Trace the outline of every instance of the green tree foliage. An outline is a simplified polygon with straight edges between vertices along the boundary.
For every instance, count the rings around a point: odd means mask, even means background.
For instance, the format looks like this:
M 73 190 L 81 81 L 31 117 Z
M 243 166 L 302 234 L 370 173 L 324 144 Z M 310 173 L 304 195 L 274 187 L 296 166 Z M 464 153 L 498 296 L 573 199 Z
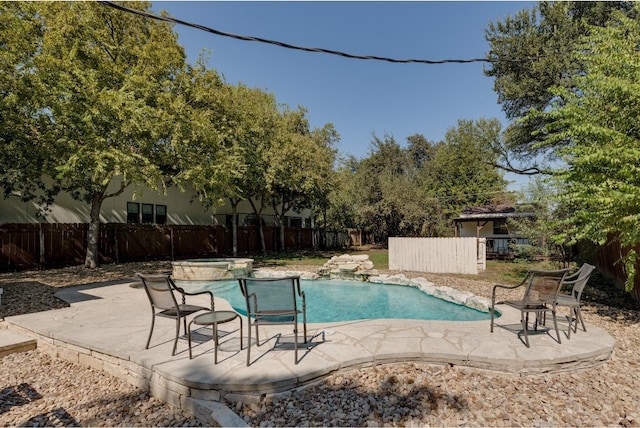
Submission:
M 413 135 L 407 138 L 407 147 L 403 148 L 390 135 L 383 138 L 373 137 L 370 156 L 360 161 L 351 158 L 338 172 L 339 184 L 331 195 L 331 201 L 335 204 L 331 219 L 346 227 L 357 227 L 371 232 L 375 241 L 384 243 L 389 236 L 450 236 L 454 234 L 453 220 L 466 206 L 513 202 L 506 190 L 507 183 L 495 167 L 496 155 L 492 149 L 496 139 L 500 138 L 500 125 L 497 120 L 481 119 L 476 121 L 460 120 L 455 128 L 449 129 L 443 142 L 431 143 L 421 135 Z
M 582 61 L 572 55 L 581 37 L 589 33 L 591 25 L 604 26 L 614 10 L 621 10 L 632 15 L 631 2 L 569 2 L 541 2 L 530 10 L 524 10 L 513 16 L 507 16 L 504 20 L 491 23 L 486 31 L 486 38 L 491 47 L 487 55 L 492 65 L 484 71 L 486 75 L 494 78 L 494 88 L 507 118 L 513 121 L 505 132 L 506 136 L 501 146 L 496 147 L 502 155 L 500 166 L 509 171 L 528 174 L 553 173 L 547 164 L 557 158 L 556 146 L 540 145 L 537 132 L 545 126 L 545 117 L 538 117 L 534 120 L 518 121 L 532 109 L 543 111 L 556 99 L 551 87 L 573 88 L 573 78 L 583 71 Z
M 214 207 L 222 203 L 224 197 L 237 191 L 234 181 L 243 177 L 247 165 L 242 162 L 244 153 L 243 136 L 245 121 L 238 110 L 238 106 L 246 107 L 242 96 L 238 96 L 237 88 L 224 83 L 215 71 L 205 68 L 203 58 L 193 66 L 188 66 L 176 78 L 175 92 L 168 102 L 173 120 L 167 123 L 167 134 L 171 136 L 169 166 L 173 171 L 172 180 L 183 187 L 190 186 L 196 191 L 205 206 Z
M 26 24 L 12 22 L 9 52 L 19 50 L 24 44 L 20 39 L 31 40 L 35 48 L 27 49 L 24 55 L 10 59 L 16 69 L 24 69 L 23 89 L 13 92 L 23 96 L 30 91 L 29 84 L 38 90 L 37 98 L 26 124 L 36 123 L 37 142 L 38 150 L 31 152 L 23 144 L 21 159 L 27 163 L 19 167 L 26 172 L 38 167 L 40 172 L 53 178 L 60 189 L 69 192 L 73 198 L 90 204 L 90 228 L 85 266 L 95 268 L 97 261 L 97 239 L 99 230 L 101 205 L 106 198 L 120 194 L 131 182 L 157 187 L 162 176 L 158 159 L 165 149 L 166 136 L 158 132 L 166 128 L 159 125 L 168 120 L 162 103 L 171 88 L 173 79 L 184 63 L 184 54 L 170 26 L 112 10 L 96 3 L 54 2 L 37 4 L 35 8 L 19 3 L 3 5 L 3 14 L 24 17 Z M 132 8 L 149 9 L 150 3 L 133 3 Z M 24 143 L 29 144 L 27 132 Z
M 310 129 L 305 109 L 300 108 L 294 111 L 285 109 L 277 137 L 266 154 L 265 164 L 268 166 L 265 178 L 266 188 L 269 195 L 279 229 L 280 248 L 284 248 L 284 222 L 285 216 L 289 211 L 313 207 L 323 202 L 333 183 L 333 171 L 335 156 L 335 150 L 332 145 L 339 138 L 332 125 L 328 124 L 322 129 Z
M 40 196 L 45 204 L 58 192 L 56 186 L 42 180 L 42 172 L 46 170 L 44 164 L 48 157 L 48 149 L 44 143 L 42 129 L 49 124 L 49 116 L 42 114 L 46 106 L 40 95 L 43 91 L 42 83 L 37 77 L 36 59 L 40 48 L 44 30 L 42 18 L 37 13 L 38 4 L 26 2 L 2 2 L 0 6 L 0 143 L 2 147 L 0 154 L 0 185 L 3 189 L 5 198 L 12 196 L 27 200 Z M 45 188 L 46 192 L 37 192 Z
M 617 12 L 608 27 L 590 27 L 590 36 L 585 37 L 575 54 L 576 60 L 583 64 L 585 73 L 575 78 L 574 88 L 555 87 L 553 93 L 557 98 L 551 111 L 532 111 L 525 119 L 534 121 L 543 120 L 548 124 L 540 136 L 546 146 L 561 146 L 560 154 L 567 164 L 558 172 L 557 179 L 561 190 L 560 201 L 568 208 L 570 215 L 563 225 L 563 233 L 559 236 L 564 242 L 573 243 L 581 239 L 588 239 L 601 244 L 612 238 L 618 240 L 622 247 L 636 245 L 640 240 L 640 230 L 637 226 L 640 219 L 640 130 L 638 126 L 640 103 L 640 22 Z M 630 286 L 635 276 L 634 268 L 637 255 L 631 250 L 624 259 L 628 270 Z
M 237 206 L 243 200 L 250 200 L 255 214 L 259 217 L 263 208 L 264 204 L 259 207 L 253 203 L 254 199 L 264 200 L 265 188 L 264 176 L 266 168 L 264 161 L 265 155 L 276 135 L 280 116 L 276 101 L 273 95 L 255 88 L 249 88 L 243 85 L 227 86 L 230 93 L 227 117 L 222 118 L 222 123 L 232 123 L 232 137 L 242 149 L 242 173 L 232 180 L 232 186 L 226 193 L 221 194 L 228 199 L 232 208 L 232 220 L 233 254 L 237 256 Z M 258 223 L 263 253 L 266 247 L 261 223 Z
M 527 187 L 521 200 L 521 211 L 533 213 L 533 217 L 516 217 L 509 219 L 509 226 L 515 230 L 530 243 L 514 245 L 514 249 L 518 256 L 524 258 L 549 257 L 561 261 L 566 261 L 570 259 L 568 252 L 569 247 L 558 241 L 556 237 L 561 230 L 557 220 L 567 215 L 562 206 L 559 206 L 556 199 L 557 191 L 551 180 L 540 177 L 536 177 Z
M 331 229 L 340 230 L 348 228 L 352 228 L 363 229 L 365 225 L 358 223 L 355 212 L 355 206 L 356 198 L 357 186 L 354 179 L 358 168 L 359 160 L 351 155 L 347 157 L 339 160 L 335 170 L 335 180 L 334 184 L 327 195 L 327 205 L 320 210 L 319 227 L 326 230 Z
M 405 176 L 407 162 L 406 154 L 392 136 L 385 135 L 382 139 L 374 135 L 371 143 L 370 156 L 362 160 L 358 166 L 358 171 L 354 179 L 357 192 L 354 196 L 356 200 L 356 214 L 361 224 L 365 225 L 366 229 L 371 231 L 376 242 L 385 242 L 389 236 L 399 236 L 402 217 L 402 208 L 399 195 L 402 189 L 408 189 L 405 182 L 403 186 L 401 182 Z
M 466 206 L 479 206 L 495 203 L 505 203 L 505 191 L 507 183 L 493 165 L 496 159 L 496 155 L 491 148 L 500 137 L 501 133 L 501 125 L 497 119 L 480 119 L 476 121 L 462 119 L 458 121 L 457 127 L 451 129 L 446 133 L 444 142 L 437 146 L 434 156 L 427 169 L 430 187 L 437 190 L 437 197 L 442 205 L 445 217 L 450 218 L 459 214 L 462 208 Z

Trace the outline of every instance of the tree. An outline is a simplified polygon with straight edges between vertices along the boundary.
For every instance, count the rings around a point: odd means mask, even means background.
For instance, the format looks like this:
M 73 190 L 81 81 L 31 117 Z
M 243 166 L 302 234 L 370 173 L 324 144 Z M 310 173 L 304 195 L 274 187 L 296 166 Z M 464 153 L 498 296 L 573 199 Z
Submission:
M 494 166 L 496 155 L 492 148 L 502 132 L 498 120 L 480 119 L 476 121 L 460 120 L 456 128 L 449 129 L 443 142 L 431 143 L 423 135 L 413 135 L 407 138 L 407 148 L 401 147 L 392 136 L 386 136 L 382 139 L 374 136 L 369 157 L 358 162 L 353 159 L 339 171 L 341 186 L 332 193 L 332 200 L 344 209 L 332 214 L 335 221 L 345 223 L 372 232 L 375 242 L 385 242 L 389 236 L 425 236 L 429 237 L 454 235 L 453 220 L 465 206 L 512 201 L 506 190 L 506 183 L 501 174 Z
M 287 213 L 294 209 L 299 211 L 306 208 L 313 208 L 314 204 L 323 199 L 333 181 L 332 174 L 335 157 L 335 152 L 332 145 L 338 139 L 338 135 L 331 124 L 327 124 L 324 128 L 311 130 L 306 117 L 306 110 L 300 108 L 294 112 L 287 109 L 283 112 L 281 125 L 277 136 L 266 155 L 267 173 L 265 177 L 266 186 L 279 230 L 279 237 L 280 247 L 284 249 L 284 220 Z
M 435 154 L 435 145 L 427 140 L 423 135 L 416 134 L 411 136 L 407 137 L 407 141 L 408 145 L 407 149 L 409 158 L 413 167 L 419 170 L 423 168 L 431 161 L 432 161 Z
M 436 190 L 435 194 L 442 206 L 444 216 L 447 220 L 447 230 L 453 230 L 451 222 L 452 218 L 460 213 L 465 206 L 479 206 L 483 205 L 510 202 L 506 189 L 506 183 L 500 171 L 495 168 L 496 155 L 491 148 L 500 137 L 501 133 L 501 125 L 497 119 L 480 119 L 475 121 L 460 119 L 456 127 L 448 130 L 443 143 L 437 145 L 433 159 L 427 166 L 429 181 L 424 185 Z
M 375 242 L 386 242 L 389 236 L 399 236 L 400 225 L 402 218 L 402 205 L 393 194 L 404 191 L 406 183 L 399 184 L 405 174 L 408 163 L 406 153 L 391 135 L 385 135 L 383 139 L 374 135 L 370 145 L 370 155 L 359 163 L 357 172 L 354 178 L 356 192 L 353 196 L 356 201 L 356 215 L 359 223 L 363 225 L 365 229 L 371 231 Z
M 569 244 L 584 238 L 602 244 L 611 239 L 618 241 L 622 247 L 636 245 L 640 240 L 640 232 L 638 228 L 640 199 L 640 132 L 637 119 L 640 114 L 640 55 L 637 48 L 640 44 L 640 21 L 615 12 L 614 18 L 607 27 L 590 27 L 590 35 L 584 38 L 575 54 L 576 58 L 584 67 L 584 74 L 575 78 L 573 88 L 555 87 L 552 91 L 557 98 L 548 111 L 533 110 L 525 119 L 535 121 L 544 120 L 547 124 L 539 136 L 545 146 L 560 146 L 559 153 L 567 163 L 558 171 L 556 180 L 560 189 L 560 202 L 568 207 L 570 215 L 563 223 L 563 232 L 557 237 Z M 632 249 L 622 259 L 626 266 L 629 280 L 627 285 L 630 290 L 635 278 L 636 253 Z M 636 288 L 635 298 L 640 294 Z
M 533 213 L 533 217 L 516 217 L 508 219 L 509 227 L 514 229 L 523 237 L 527 239 L 528 244 L 516 244 L 514 248 L 519 257 L 530 258 L 535 258 L 536 256 L 551 257 L 559 261 L 569 261 L 568 247 L 559 242 L 555 238 L 560 231 L 557 219 L 566 218 L 567 214 L 562 206 L 558 204 L 556 198 L 557 190 L 552 182 L 541 177 L 537 177 L 528 184 L 522 199 L 522 210 Z
M 181 163 L 174 180 L 185 185 L 190 184 L 197 192 L 202 202 L 213 209 L 228 199 L 232 208 L 232 227 L 233 255 L 237 256 L 237 207 L 240 202 L 254 193 L 257 186 L 262 186 L 262 176 L 255 175 L 265 168 L 256 160 L 265 143 L 272 139 L 277 111 L 273 96 L 256 89 L 250 89 L 243 85 L 230 85 L 223 82 L 215 71 L 204 67 L 204 60 L 200 60 L 196 67 L 189 67 L 184 80 L 179 83 L 180 91 L 174 103 L 179 126 L 174 126 L 176 159 Z
M 583 72 L 584 68 L 580 60 L 572 55 L 580 38 L 591 31 L 591 25 L 604 26 L 615 9 L 633 15 L 632 2 L 569 2 L 541 2 L 530 10 L 525 10 L 490 25 L 484 34 L 491 47 L 487 55 L 492 65 L 484 71 L 486 75 L 495 79 L 494 88 L 507 118 L 513 121 L 505 132 L 505 138 L 496 149 L 503 155 L 498 166 L 508 171 L 525 174 L 554 173 L 548 164 L 557 159 L 556 146 L 538 144 L 540 139 L 535 132 L 545 127 L 545 117 L 539 117 L 524 122 L 518 120 L 527 115 L 530 109 L 545 111 L 555 100 L 555 95 L 550 89 L 554 87 L 573 88 L 573 78 Z
M 264 194 L 264 183 L 263 176 L 266 165 L 263 161 L 263 153 L 270 145 L 275 135 L 279 116 L 276 101 L 274 96 L 261 90 L 244 86 L 239 84 L 228 88 L 232 92 L 227 109 L 227 115 L 224 119 L 233 129 L 232 133 L 233 137 L 242 148 L 242 158 L 243 172 L 232 181 L 233 186 L 225 195 L 229 201 L 232 208 L 232 229 L 233 255 L 237 256 L 237 206 L 243 200 L 248 199 L 251 203 L 255 213 L 258 209 L 253 202 L 253 198 Z M 265 250 L 265 244 L 261 221 L 258 226 L 261 239 L 261 246 L 263 253 Z M 260 218 L 258 213 L 256 218 Z
M 320 225 L 323 230 L 343 230 L 349 228 L 357 228 L 362 229 L 363 225 L 358 223 L 356 219 L 355 208 L 356 198 L 356 186 L 354 178 L 358 168 L 359 161 L 352 154 L 343 159 L 338 159 L 338 164 L 335 170 L 333 186 L 329 189 L 326 205 L 320 208 Z M 324 245 L 323 241 L 320 245 Z
M 90 216 L 85 267 L 97 266 L 100 211 L 104 199 L 121 194 L 132 182 L 158 189 L 163 174 L 160 167 L 168 145 L 168 136 L 161 133 L 167 128 L 163 124 L 170 120 L 163 107 L 172 88 L 173 79 L 184 64 L 184 53 L 169 25 L 113 10 L 96 3 L 54 2 L 37 4 L 35 8 L 25 8 L 19 3 L 14 6 L 2 6 L 26 18 L 28 25 L 15 25 L 9 29 L 16 33 L 11 42 L 38 36 L 32 43 L 37 47 L 22 57 L 13 58 L 15 69 L 25 69 L 29 76 L 22 84 L 32 83 L 38 92 L 27 124 L 33 126 L 38 149 L 21 158 L 27 164 L 18 166 L 22 170 L 35 168 L 52 178 L 59 189 L 67 192 L 75 199 L 90 204 Z M 130 6 L 147 11 L 150 3 L 135 3 Z M 37 21 L 41 26 L 33 33 Z M 10 51 L 20 47 L 11 45 Z
M 49 180 L 43 180 L 42 171 L 46 171 L 44 164 L 48 157 L 48 149 L 43 141 L 43 130 L 49 123 L 49 118 L 41 112 L 46 107 L 41 96 L 43 89 L 36 75 L 36 59 L 44 32 L 43 19 L 37 14 L 38 4 L 26 2 L 2 2 L 0 6 L 0 143 L 3 147 L 0 151 L 0 184 L 4 192 L 4 197 L 18 197 L 25 201 L 39 196 L 42 204 L 49 203 L 58 190 L 57 186 Z

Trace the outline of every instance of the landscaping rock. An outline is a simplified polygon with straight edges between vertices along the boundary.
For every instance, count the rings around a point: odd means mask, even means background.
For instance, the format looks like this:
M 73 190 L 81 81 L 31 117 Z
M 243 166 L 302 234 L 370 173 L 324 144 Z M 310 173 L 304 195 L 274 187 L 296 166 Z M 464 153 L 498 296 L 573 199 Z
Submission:
M 316 270 L 319 278 L 358 280 L 367 280 L 369 276 L 379 274 L 374 269 L 374 264 L 369 259 L 369 255 L 351 255 L 346 254 L 338 256 L 334 256 L 320 268 Z
M 596 368 L 556 373 L 518 375 L 454 366 L 432 365 L 420 362 L 409 362 L 375 366 L 336 372 L 317 385 L 274 397 L 268 395 L 249 405 L 235 404 L 230 407 L 251 426 L 406 426 L 411 427 L 434 426 L 611 426 L 640 427 L 640 352 L 640 311 L 587 302 L 582 308 L 585 320 L 604 329 L 616 339 L 614 357 Z M 36 350 L 7 356 L 0 360 L 0 426 L 199 426 L 199 422 L 191 416 L 106 373 L 53 358 Z M 147 263 L 104 267 L 97 271 L 63 270 L 0 274 L 0 284 L 4 290 L 3 309 L 15 316 L 22 311 L 50 310 L 61 304 L 50 291 L 61 287 L 105 280 L 132 278 L 135 272 L 164 272 L 168 264 Z M 474 294 L 469 300 L 482 304 L 491 296 L 492 283 L 450 276 L 404 272 L 407 277 L 426 287 L 431 283 Z M 517 293 L 507 291 L 499 299 L 520 297 Z M 314 272 L 317 267 L 295 267 L 299 271 Z M 282 267 L 283 272 L 292 272 L 291 267 Z M 32 290 L 36 290 L 37 298 L 33 299 Z

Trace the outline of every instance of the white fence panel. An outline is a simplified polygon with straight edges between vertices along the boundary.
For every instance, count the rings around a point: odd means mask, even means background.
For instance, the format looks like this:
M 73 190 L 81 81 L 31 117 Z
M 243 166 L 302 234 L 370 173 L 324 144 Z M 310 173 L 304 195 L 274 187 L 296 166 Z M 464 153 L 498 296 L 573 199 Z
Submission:
M 485 262 L 484 239 L 470 238 L 389 238 L 389 269 L 421 272 L 444 273 L 477 274 L 479 269 L 483 270 L 486 266 Z

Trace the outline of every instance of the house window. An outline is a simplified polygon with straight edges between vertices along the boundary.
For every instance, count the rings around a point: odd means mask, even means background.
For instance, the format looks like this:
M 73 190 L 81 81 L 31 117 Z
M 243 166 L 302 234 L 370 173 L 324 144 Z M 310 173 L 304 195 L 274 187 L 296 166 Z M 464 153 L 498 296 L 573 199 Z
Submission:
M 509 233 L 506 220 L 494 220 L 493 223 L 493 234 L 496 235 L 508 235 Z
M 140 205 L 139 203 L 127 202 L 127 223 L 140 223 Z
M 143 203 L 142 206 L 142 223 L 147 224 L 154 223 L 154 206 L 153 204 L 149 204 Z
M 298 217 L 294 217 L 296 218 L 289 218 L 289 226 L 292 227 L 302 227 L 302 219 Z
M 165 205 L 157 205 L 155 206 L 156 210 L 156 224 L 167 224 L 167 206 Z

